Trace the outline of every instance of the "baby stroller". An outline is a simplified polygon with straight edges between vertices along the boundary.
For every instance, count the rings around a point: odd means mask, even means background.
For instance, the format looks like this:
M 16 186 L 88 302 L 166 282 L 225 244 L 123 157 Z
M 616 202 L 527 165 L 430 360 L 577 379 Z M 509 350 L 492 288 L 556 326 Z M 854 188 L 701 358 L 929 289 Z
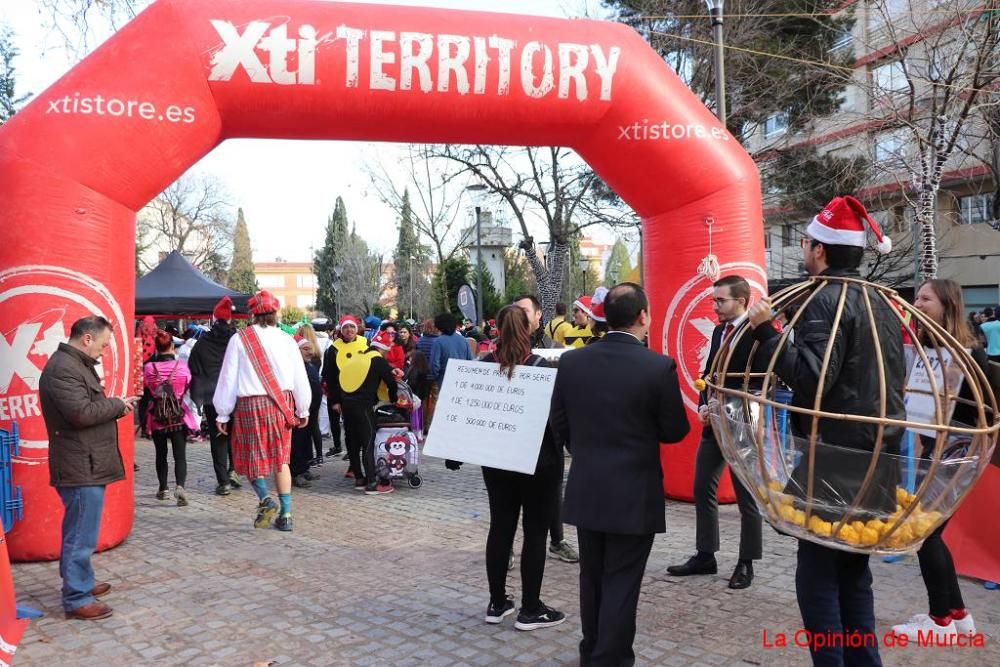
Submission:
M 387 480 L 405 479 L 410 488 L 419 488 L 423 483 L 418 471 L 419 447 L 422 441 L 422 425 L 420 401 L 405 382 L 399 381 L 397 391 L 399 400 L 395 405 L 387 404 L 375 408 L 376 424 L 375 449 L 374 453 L 376 474 L 379 479 Z

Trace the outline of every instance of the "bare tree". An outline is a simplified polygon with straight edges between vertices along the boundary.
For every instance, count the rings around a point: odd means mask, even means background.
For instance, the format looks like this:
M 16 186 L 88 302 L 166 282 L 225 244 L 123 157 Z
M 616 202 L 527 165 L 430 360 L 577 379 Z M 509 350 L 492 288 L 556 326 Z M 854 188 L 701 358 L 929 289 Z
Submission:
M 115 32 L 149 4 L 153 0 L 37 0 L 43 21 L 49 29 L 59 35 L 68 51 L 82 57 L 87 51 L 90 44 L 100 30 L 106 27 Z
M 169 251 L 178 250 L 197 267 L 215 280 L 224 279 L 232 249 L 235 221 L 222 184 L 215 177 L 186 174 L 170 185 L 137 216 L 137 235 L 147 246 Z M 156 264 L 140 260 L 143 270 L 150 270 Z
M 938 197 L 946 167 L 958 168 L 975 149 L 967 143 L 969 125 L 976 123 L 981 101 L 1000 77 L 1000 3 L 996 0 L 944 0 L 934 3 L 934 11 L 927 11 L 926 0 L 907 0 L 905 9 L 896 0 L 873 0 L 869 5 L 873 23 L 869 26 L 867 52 L 886 50 L 865 81 L 853 80 L 853 84 L 861 87 L 869 103 L 869 121 L 880 125 L 881 134 L 876 137 L 875 168 L 887 178 L 896 180 L 917 224 L 920 257 L 919 272 L 922 279 L 935 277 L 938 269 L 938 233 L 935 217 Z
M 638 224 L 638 217 L 614 195 L 588 165 L 570 149 L 558 147 L 542 147 L 456 146 L 446 145 L 433 148 L 432 154 L 450 161 L 459 168 L 450 178 L 464 180 L 472 177 L 487 187 L 493 197 L 508 206 L 517 222 L 523 237 L 519 244 L 534 276 L 546 316 L 551 317 L 561 292 L 571 238 L 592 225 L 632 227 Z M 529 226 L 535 219 L 543 223 L 548 233 L 549 242 L 545 263 L 541 259 Z
M 342 312 L 350 312 L 360 315 L 374 313 L 388 285 L 383 280 L 385 265 L 383 255 L 371 251 L 365 241 L 353 228 L 345 246 L 342 258 L 344 271 L 340 287 L 337 293 Z

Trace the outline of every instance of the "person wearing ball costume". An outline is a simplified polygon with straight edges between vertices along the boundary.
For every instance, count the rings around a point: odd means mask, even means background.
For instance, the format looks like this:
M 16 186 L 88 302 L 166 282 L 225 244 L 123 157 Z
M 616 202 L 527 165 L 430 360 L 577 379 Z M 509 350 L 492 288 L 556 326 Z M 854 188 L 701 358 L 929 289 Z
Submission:
M 871 323 L 860 283 L 830 283 L 805 305 L 795 329 L 795 337 L 778 350 L 780 335 L 770 323 L 774 315 L 770 301 L 765 299 L 752 306 L 748 314 L 753 336 L 760 346 L 757 353 L 769 358 L 776 354 L 775 372 L 793 391 L 792 405 L 812 410 L 817 395 L 824 356 L 833 335 L 832 351 L 823 384 L 819 410 L 832 413 L 878 417 L 881 403 L 879 376 L 871 367 L 877 358 Z M 874 601 L 869 556 L 826 547 L 807 540 L 798 541 L 796 592 L 804 628 L 815 636 L 858 632 L 867 638 L 875 633 Z M 866 241 L 866 222 L 877 239 L 879 253 L 888 253 L 892 244 L 856 198 L 837 196 L 809 224 L 802 244 L 804 265 L 810 275 L 860 279 L 859 270 Z M 821 505 L 840 499 L 854 500 L 861 488 L 871 457 L 850 453 L 850 449 L 873 452 L 878 428 L 875 424 L 847 420 L 819 419 L 818 438 L 825 446 L 816 446 L 814 499 Z M 871 312 L 882 350 L 885 380 L 885 417 L 897 420 L 905 420 L 903 393 L 906 368 L 899 319 L 882 299 L 871 295 Z M 881 665 L 876 640 L 857 647 L 841 645 L 809 647 L 814 665 Z M 899 470 L 889 457 L 879 457 L 863 508 L 893 512 Z M 803 455 L 803 461 L 793 472 L 786 492 L 801 497 L 806 485 L 809 457 Z M 884 428 L 882 453 L 899 455 L 903 430 L 892 425 Z M 790 411 L 789 422 L 795 436 L 808 439 L 812 417 Z M 848 291 L 837 331 L 833 327 L 842 290 Z M 825 522 L 838 519 L 816 511 Z
M 368 342 L 364 336 L 359 336 L 359 321 L 354 315 L 344 314 L 339 323 L 339 336 L 325 352 L 322 367 L 322 379 L 327 395 L 327 404 L 332 430 L 335 424 L 339 424 L 342 412 L 339 387 L 341 369 L 357 355 L 364 353 L 368 348 Z M 349 461 L 347 476 L 356 479 L 356 486 L 363 477 L 361 466 L 360 444 L 352 445 L 346 433 L 347 428 L 345 419 L 344 438 Z
M 577 348 L 582 347 L 588 343 L 593 337 L 593 333 L 589 324 L 589 320 L 591 313 L 591 296 L 584 295 L 574 301 L 573 306 L 573 326 L 569 331 L 564 334 L 564 345 L 568 348 Z
M 370 347 L 360 353 L 353 353 L 350 358 L 345 358 L 343 365 L 340 369 L 335 387 L 334 399 L 341 407 L 344 416 L 345 432 L 349 452 L 355 457 L 360 450 L 362 455 L 363 475 L 360 470 L 355 473 L 355 489 L 370 494 L 383 494 L 392 492 L 393 488 L 387 479 L 377 480 L 374 451 L 377 426 L 375 421 L 374 408 L 378 402 L 387 400 L 394 404 L 397 402 L 397 374 L 389 365 L 384 355 L 391 348 L 392 340 L 388 332 L 382 331 L 374 336 Z

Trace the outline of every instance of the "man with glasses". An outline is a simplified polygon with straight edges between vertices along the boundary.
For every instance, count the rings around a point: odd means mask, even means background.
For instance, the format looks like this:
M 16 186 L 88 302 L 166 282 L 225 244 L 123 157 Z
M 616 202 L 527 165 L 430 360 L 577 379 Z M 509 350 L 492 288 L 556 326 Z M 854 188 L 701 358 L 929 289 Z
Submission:
M 699 414 L 703 430 L 696 456 L 694 490 L 696 513 L 696 554 L 683 564 L 668 567 L 668 572 L 675 576 L 717 574 L 717 564 L 715 554 L 719 549 L 719 532 L 717 490 L 725 462 L 708 420 L 708 408 L 705 392 L 701 392 Z M 741 276 L 731 275 L 714 282 L 713 307 L 719 322 L 712 335 L 711 344 L 703 375 L 708 373 L 723 342 L 731 336 L 734 329 L 745 318 L 751 294 L 749 283 Z M 729 583 L 730 589 L 744 589 L 751 585 L 753 578 L 752 561 L 762 558 L 762 520 L 755 500 L 734 475 L 732 479 L 741 515 L 741 531 L 739 559 Z M 745 368 L 753 345 L 752 336 L 744 335 L 733 350 L 731 368 Z M 739 387 L 740 379 L 725 380 L 727 386 Z

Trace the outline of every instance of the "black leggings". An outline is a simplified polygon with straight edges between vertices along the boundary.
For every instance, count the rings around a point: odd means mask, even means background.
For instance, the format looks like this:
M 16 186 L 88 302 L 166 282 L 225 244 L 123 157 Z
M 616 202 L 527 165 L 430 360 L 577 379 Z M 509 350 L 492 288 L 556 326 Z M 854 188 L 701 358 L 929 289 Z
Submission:
M 376 432 L 376 427 L 373 404 L 364 403 L 344 402 L 342 406 L 344 421 L 345 439 L 350 462 L 350 469 L 354 474 L 356 479 L 365 479 L 369 485 L 376 483 L 376 474 L 374 456 L 374 443 Z
M 509 559 L 520 513 L 523 507 L 523 545 L 520 564 L 522 587 L 521 607 L 528 613 L 535 611 L 541 602 L 539 598 L 546 558 L 546 538 L 556 506 L 556 500 L 559 487 L 559 469 L 546 469 L 531 475 L 483 467 L 482 472 L 488 495 L 490 508 L 490 525 L 486 548 L 486 563 L 491 601 L 499 604 L 506 598 L 506 581 Z
M 208 426 L 210 442 L 210 447 L 217 484 L 222 485 L 228 483 L 230 475 L 234 470 L 233 466 L 229 436 L 220 432 L 216 422 L 218 415 L 213 405 L 206 404 L 203 409 Z
M 334 445 L 333 449 L 340 450 L 342 446 L 341 429 L 341 414 L 333 409 L 329 396 L 327 400 L 328 402 L 327 407 L 331 433 Z
M 308 428 L 315 453 L 316 458 L 323 457 L 323 450 L 322 435 L 319 423 L 319 406 L 314 410 L 310 410 Z
M 153 431 L 152 436 L 156 455 L 155 466 L 159 484 L 159 491 L 167 490 L 168 465 L 167 461 L 168 441 L 172 447 L 175 470 L 175 481 L 177 486 L 185 487 L 187 467 L 186 460 L 186 429 L 182 428 L 174 431 Z
M 917 553 L 921 574 L 927 590 L 929 603 L 929 612 L 932 616 L 943 617 L 948 615 L 952 609 L 961 609 L 965 607 L 952 557 L 948 548 L 941 536 L 948 522 L 946 521 L 926 539 Z

